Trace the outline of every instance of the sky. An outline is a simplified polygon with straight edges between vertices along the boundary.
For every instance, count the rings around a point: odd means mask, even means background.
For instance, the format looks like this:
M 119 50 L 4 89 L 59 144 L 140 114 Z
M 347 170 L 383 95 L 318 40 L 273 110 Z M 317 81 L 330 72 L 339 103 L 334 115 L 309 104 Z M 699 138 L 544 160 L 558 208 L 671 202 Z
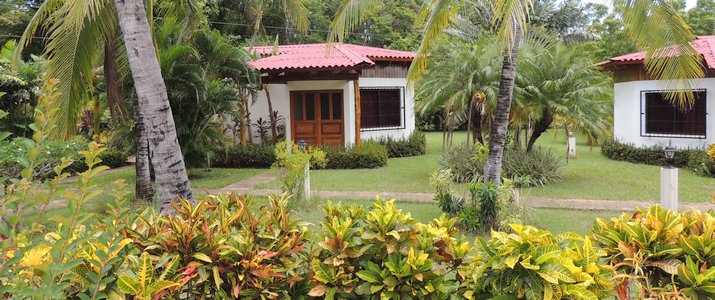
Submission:
M 612 2 L 612 0 L 584 0 L 581 2 L 586 3 L 595 3 L 604 4 L 608 6 L 610 6 Z M 691 8 L 695 6 L 697 0 L 686 0 L 686 10 Z

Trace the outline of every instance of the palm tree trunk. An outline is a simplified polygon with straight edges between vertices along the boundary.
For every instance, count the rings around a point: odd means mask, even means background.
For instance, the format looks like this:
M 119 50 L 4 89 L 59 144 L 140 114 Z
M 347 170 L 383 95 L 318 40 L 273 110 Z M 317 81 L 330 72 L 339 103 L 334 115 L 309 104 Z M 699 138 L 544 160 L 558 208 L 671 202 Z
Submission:
M 276 121 L 277 123 L 276 117 L 273 110 L 272 103 L 270 95 L 267 84 L 263 84 L 263 88 L 266 94 L 267 101 L 269 113 L 269 118 L 271 130 L 272 138 L 273 143 L 277 142 L 277 126 Z
M 107 100 L 110 111 L 111 119 L 112 123 L 115 127 L 119 124 L 124 122 L 126 117 L 126 110 L 124 106 L 124 98 L 123 89 L 120 76 L 114 58 L 115 57 L 113 36 L 105 41 L 104 50 L 104 76 L 106 88 Z
M 527 152 L 532 151 L 534 145 L 537 139 L 548 129 L 551 124 L 553 120 L 553 114 L 545 110 L 542 116 L 534 125 L 533 131 L 528 141 L 527 148 Z
M 194 200 L 177 136 L 171 109 L 164 82 L 161 73 L 143 1 L 139 0 L 115 0 L 115 4 L 119 23 L 124 39 L 127 51 L 128 59 L 138 97 L 139 109 L 147 127 L 150 156 L 156 176 L 158 200 L 160 201 L 160 212 L 164 214 L 175 212 L 171 204 L 178 198 L 183 198 L 192 201 Z
M 143 116 L 139 109 L 138 96 L 134 93 L 133 97 L 136 126 L 135 130 L 136 142 L 136 161 L 135 165 L 136 173 L 136 185 L 135 189 L 136 199 L 151 203 L 154 195 L 151 177 L 149 154 L 149 142 L 147 136 L 147 128 L 143 121 Z
M 520 46 L 521 34 L 521 29 L 520 25 L 513 16 L 510 18 L 514 31 L 514 39 L 510 48 L 504 55 L 502 71 L 500 78 L 499 91 L 494 119 L 494 124 L 491 128 L 489 140 L 489 153 L 484 168 L 484 177 L 485 181 L 492 181 L 497 183 L 501 183 L 502 160 L 508 128 L 510 110 L 512 99 L 513 89 L 516 72 L 518 52 Z

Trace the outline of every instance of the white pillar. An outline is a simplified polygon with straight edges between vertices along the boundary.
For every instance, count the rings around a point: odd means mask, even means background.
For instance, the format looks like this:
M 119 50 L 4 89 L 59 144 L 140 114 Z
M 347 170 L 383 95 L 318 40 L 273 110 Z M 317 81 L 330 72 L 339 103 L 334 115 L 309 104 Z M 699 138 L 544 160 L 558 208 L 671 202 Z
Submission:
M 304 187 L 304 196 L 306 200 L 310 200 L 311 196 L 310 179 L 310 163 L 307 163 L 304 170 L 305 174 L 304 180 L 304 184 L 303 189 Z
M 575 158 L 576 156 L 576 138 L 572 136 L 569 136 L 568 139 L 568 158 Z
M 678 200 L 678 168 L 672 167 L 661 167 L 660 186 L 660 205 L 665 208 L 674 211 L 678 211 L 679 207 Z

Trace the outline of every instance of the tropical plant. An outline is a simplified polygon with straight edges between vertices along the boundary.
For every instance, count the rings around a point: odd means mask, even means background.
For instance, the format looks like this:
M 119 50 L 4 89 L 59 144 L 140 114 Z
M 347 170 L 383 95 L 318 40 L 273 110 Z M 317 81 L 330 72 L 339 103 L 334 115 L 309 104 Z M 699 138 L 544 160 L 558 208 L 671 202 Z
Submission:
M 155 276 L 148 279 L 157 287 L 165 288 L 164 296 L 174 295 L 193 298 L 212 297 L 262 299 L 295 298 L 307 294 L 308 264 L 308 254 L 305 249 L 311 235 L 305 226 L 291 217 L 291 212 L 286 209 L 288 198 L 269 197 L 269 206 L 254 207 L 253 198 L 228 194 L 224 196 L 208 196 L 193 204 L 185 199 L 174 205 L 177 212 L 175 216 L 161 217 L 149 209 L 126 220 L 127 233 L 144 252 L 139 259 L 140 265 L 146 265 L 146 256 L 151 261 L 158 261 L 155 272 L 143 273 Z M 146 284 L 144 292 L 151 292 L 151 284 Z M 154 287 L 155 296 L 159 291 Z M 143 277 L 135 271 L 139 278 Z
M 646 209 L 640 209 L 632 215 L 624 214 L 609 221 L 598 219 L 589 235 L 606 254 L 607 264 L 615 271 L 616 291 L 619 299 L 630 299 L 629 286 L 637 289 L 637 298 L 656 298 L 665 297 L 703 299 L 713 297 L 715 285 L 715 270 L 710 269 L 715 262 L 715 217 L 710 213 L 691 211 L 680 213 L 668 210 L 656 205 Z
M 625 31 L 639 48 L 646 51 L 646 69 L 653 77 L 667 80 L 672 79 L 674 92 L 671 96 L 672 100 L 682 105 L 692 103 L 694 96 L 688 89 L 690 82 L 683 79 L 704 77 L 701 58 L 690 43 L 695 38 L 690 28 L 678 14 L 669 1 L 657 2 L 646 0 L 625 1 L 621 0 L 613 0 L 613 6 L 625 21 Z M 527 23 L 534 0 L 496 0 L 491 3 L 491 22 L 497 34 L 497 43 L 503 50 L 503 60 L 493 125 L 490 131 L 489 156 L 484 166 L 485 180 L 500 182 L 502 165 L 501 159 L 505 147 L 518 55 L 523 34 L 527 29 Z M 422 26 L 423 37 L 417 56 L 410 69 L 409 78 L 414 80 L 424 72 L 429 58 L 428 54 L 456 14 L 469 12 L 475 1 L 465 1 L 430 0 L 423 4 L 418 21 Z M 329 41 L 337 40 L 342 42 L 347 34 L 359 27 L 370 12 L 372 7 L 381 3 L 375 0 L 343 0 L 334 18 L 329 35 Z M 671 51 L 681 55 L 662 55 Z
M 387 299 L 446 299 L 457 289 L 457 284 L 446 276 L 448 272 L 453 272 L 463 261 L 469 251 L 469 244 L 456 238 L 455 220 L 442 217 L 434 220 L 429 224 L 418 224 L 408 213 L 404 213 L 395 206 L 394 200 L 386 201 L 378 197 L 368 213 L 362 207 L 327 204 L 324 208 L 326 216 L 321 225 L 323 233 L 319 238 L 320 251 L 312 262 L 315 285 L 308 295 L 330 299 L 374 298 Z
M 29 136 L 33 131 L 26 126 L 34 121 L 33 118 L 34 106 L 36 105 L 39 91 L 41 72 L 44 64 L 44 60 L 37 56 L 31 55 L 28 61 L 20 60 L 13 62 L 13 57 L 16 47 L 16 43 L 13 39 L 4 44 L 0 52 L 0 94 L 0 108 L 8 113 L 0 123 L 0 127 L 19 136 Z
M 311 165 L 324 168 L 327 162 L 326 157 L 326 153 L 319 148 L 315 147 L 310 147 L 307 149 L 301 149 L 292 141 L 288 145 L 284 140 L 275 145 L 274 149 L 276 161 L 271 167 L 279 172 L 279 181 L 281 185 L 281 190 L 299 200 L 303 200 L 311 195 L 304 195 L 304 183 L 307 173 L 310 169 Z
M 610 116 L 612 107 L 611 82 L 604 74 L 592 68 L 593 62 L 579 56 L 578 49 L 558 43 L 544 42 L 533 38 L 527 40 L 524 46 L 517 76 L 515 114 L 513 127 L 518 128 L 531 128 L 531 134 L 525 143 L 527 152 L 532 150 L 538 138 L 558 121 L 568 134 L 575 132 L 585 134 L 593 143 L 597 143 L 598 138 L 607 132 L 610 126 L 607 116 Z M 521 142 L 517 147 L 522 147 Z
M 471 263 L 459 269 L 458 275 L 466 281 L 460 288 L 459 294 L 468 299 L 532 299 L 603 299 L 610 295 L 611 284 L 610 270 L 599 265 L 599 260 L 605 255 L 593 246 L 590 239 L 569 232 L 556 235 L 529 226 L 511 225 L 511 229 L 507 232 L 492 231 L 490 239 L 477 238 L 477 254 Z

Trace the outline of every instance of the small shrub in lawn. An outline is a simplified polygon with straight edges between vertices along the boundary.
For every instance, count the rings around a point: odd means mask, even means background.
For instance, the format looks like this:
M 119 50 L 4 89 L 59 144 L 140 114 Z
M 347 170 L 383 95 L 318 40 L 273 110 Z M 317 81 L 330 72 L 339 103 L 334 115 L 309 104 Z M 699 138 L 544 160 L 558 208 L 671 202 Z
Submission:
M 552 152 L 539 147 L 535 147 L 529 152 L 521 150 L 510 149 L 505 151 L 503 162 L 503 168 L 504 176 L 511 178 L 521 178 L 528 177 L 529 181 L 523 182 L 529 186 L 543 186 L 561 181 L 563 178 L 562 169 L 564 165 L 562 158 L 556 155 Z
M 388 152 L 388 157 L 392 158 L 424 155 L 426 151 L 426 138 L 423 132 L 415 130 L 409 137 L 400 139 L 394 139 L 390 137 L 379 139 L 378 142 L 386 147 Z
M 541 186 L 551 184 L 562 180 L 563 159 L 550 151 L 535 146 L 529 153 L 523 150 L 513 149 L 505 149 L 502 164 L 502 177 L 513 179 L 520 178 L 529 178 L 529 181 L 520 181 L 519 184 L 527 184 L 527 186 Z M 444 153 L 440 163 L 441 169 L 450 169 L 456 182 L 472 182 L 481 180 L 483 172 L 485 158 L 487 149 L 483 146 L 477 143 L 474 147 L 463 144 L 454 148 L 448 150 Z
M 276 159 L 274 151 L 275 144 L 249 144 L 247 145 L 239 145 L 231 146 L 221 151 L 217 151 L 212 159 L 212 167 L 229 168 L 269 168 L 275 163 Z
M 348 169 L 371 168 L 378 168 L 386 165 L 388 156 L 386 147 L 374 141 L 367 141 L 358 146 L 351 146 L 346 148 L 342 146 L 336 146 L 324 145 L 320 147 L 326 154 L 327 162 L 325 166 L 326 169 Z
M 281 188 L 282 192 L 287 193 L 292 196 L 297 200 L 302 201 L 311 195 L 304 195 L 304 187 L 306 175 L 306 168 L 324 167 L 326 163 L 326 154 L 320 148 L 312 147 L 302 150 L 293 142 L 287 143 L 283 141 L 276 144 L 274 149 L 276 160 L 272 168 L 278 171 Z
M 107 166 L 111 168 L 115 168 L 120 167 L 126 165 L 127 160 L 128 156 L 126 152 L 115 150 L 107 150 L 100 153 L 99 157 L 101 160 L 101 164 Z

